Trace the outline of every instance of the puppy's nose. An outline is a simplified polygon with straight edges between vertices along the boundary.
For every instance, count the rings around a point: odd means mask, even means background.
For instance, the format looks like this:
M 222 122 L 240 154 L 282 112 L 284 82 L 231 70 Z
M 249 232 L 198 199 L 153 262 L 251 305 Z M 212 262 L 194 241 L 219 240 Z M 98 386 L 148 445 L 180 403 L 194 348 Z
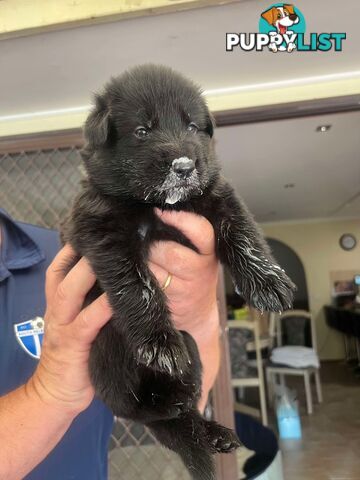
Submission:
M 289 16 L 290 20 L 294 21 L 299 17 L 295 14 L 290 14 Z
M 186 178 L 190 176 L 195 167 L 195 162 L 187 157 L 182 157 L 177 159 L 173 160 L 172 165 L 172 169 L 178 176 L 182 178 Z

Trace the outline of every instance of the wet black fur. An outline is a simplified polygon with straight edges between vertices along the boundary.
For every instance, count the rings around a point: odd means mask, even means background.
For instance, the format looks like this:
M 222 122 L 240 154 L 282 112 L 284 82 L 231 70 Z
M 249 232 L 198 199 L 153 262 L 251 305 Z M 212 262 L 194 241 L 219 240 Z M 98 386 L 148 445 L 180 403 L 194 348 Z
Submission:
M 164 293 L 147 266 L 149 245 L 157 239 L 170 239 L 197 250 L 180 231 L 162 223 L 154 213 L 153 207 L 192 211 L 206 217 L 212 223 L 216 236 L 216 253 L 221 262 L 230 268 L 237 291 L 252 305 L 261 310 L 280 311 L 291 306 L 293 285 L 271 256 L 262 235 L 243 202 L 236 196 L 231 186 L 221 177 L 212 139 L 214 123 L 198 87 L 167 67 L 147 65 L 137 67 L 110 81 L 96 98 L 96 103 L 86 122 L 84 131 L 86 143 L 82 153 L 88 177 L 83 183 L 64 231 L 65 240 L 71 243 L 77 253 L 88 258 L 97 276 L 99 289 L 107 292 L 114 314 L 112 320 L 103 328 L 93 345 L 90 358 L 91 377 L 98 394 L 116 415 L 147 424 L 163 445 L 179 453 L 195 480 L 210 480 L 215 478 L 212 453 L 231 451 L 240 444 L 233 432 L 213 422 L 206 421 L 197 410 L 201 387 L 201 365 L 196 345 L 190 335 L 176 330 L 172 324 Z M 196 169 L 192 180 L 182 180 L 172 173 L 172 183 L 166 182 L 173 160 L 185 156 L 194 160 Z M 138 126 L 145 126 L 148 136 L 139 139 L 134 132 Z M 165 203 L 172 200 L 179 188 L 182 193 L 181 199 L 173 204 Z M 198 130 L 188 131 L 190 122 L 197 124 Z

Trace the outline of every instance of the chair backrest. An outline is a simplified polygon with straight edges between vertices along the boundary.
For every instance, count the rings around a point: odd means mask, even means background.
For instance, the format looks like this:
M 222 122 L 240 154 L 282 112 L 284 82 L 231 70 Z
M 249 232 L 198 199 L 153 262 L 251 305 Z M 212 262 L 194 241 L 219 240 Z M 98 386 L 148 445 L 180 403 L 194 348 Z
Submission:
M 285 320 L 288 326 L 292 319 L 300 319 L 304 319 L 308 321 L 301 326 L 299 324 L 298 328 L 303 328 L 305 332 L 306 324 L 309 326 L 311 347 L 316 350 L 317 349 L 316 334 L 314 322 L 312 314 L 310 312 L 303 310 L 288 310 L 281 314 L 271 314 L 270 321 L 270 334 L 276 341 L 277 346 L 282 346 L 283 342 L 283 335 L 284 331 L 283 326 L 285 324 Z M 306 343 L 298 343 L 304 345 Z M 296 325 L 294 322 L 295 327 L 296 329 Z
M 242 330 L 245 329 L 253 331 L 254 335 L 254 339 L 256 356 L 256 363 L 258 372 L 258 376 L 262 379 L 263 375 L 262 366 L 262 361 L 260 340 L 259 325 L 257 319 L 253 320 L 232 320 L 228 321 L 227 326 L 230 329 L 238 329 Z

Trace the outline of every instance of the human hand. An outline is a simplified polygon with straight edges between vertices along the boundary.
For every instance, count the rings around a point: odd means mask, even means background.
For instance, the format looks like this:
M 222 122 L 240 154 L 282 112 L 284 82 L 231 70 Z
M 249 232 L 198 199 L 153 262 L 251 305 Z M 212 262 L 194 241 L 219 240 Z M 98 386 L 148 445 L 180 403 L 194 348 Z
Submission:
M 150 251 L 149 266 L 161 285 L 165 285 L 169 272 L 172 276 L 171 282 L 165 291 L 175 327 L 179 330 L 184 330 L 191 334 L 197 343 L 203 367 L 202 397 L 199 404 L 200 412 L 205 407 L 209 391 L 212 387 L 217 374 L 220 360 L 219 341 L 219 317 L 216 294 L 218 275 L 218 263 L 215 253 L 215 237 L 213 227 L 205 218 L 195 214 L 186 212 L 165 211 L 155 210 L 162 221 L 182 231 L 198 249 L 198 253 L 175 242 L 161 241 L 153 244 Z
M 99 331 L 111 317 L 111 310 L 104 293 L 88 307 L 81 309 L 87 293 L 95 283 L 95 276 L 86 259 L 82 258 L 65 277 L 61 267 L 75 254 L 67 244 L 59 253 L 49 267 L 47 274 L 46 287 L 47 310 L 45 316 L 45 332 L 40 362 L 28 385 L 42 400 L 74 415 L 85 409 L 91 402 L 95 393 L 89 377 L 88 364 L 91 345 Z M 214 233 L 211 225 L 205 218 L 185 212 L 158 212 L 164 222 L 176 226 L 199 248 L 199 254 L 174 242 L 157 242 L 151 249 L 149 265 L 160 284 L 164 284 L 169 271 L 173 277 L 166 293 L 176 328 L 188 331 L 197 342 L 204 365 L 211 348 L 211 358 L 218 357 L 217 349 L 209 339 L 213 338 L 213 331 L 217 336 L 218 326 L 218 314 L 216 300 L 216 290 L 218 265 L 214 251 Z M 207 367 L 204 376 L 204 391 L 209 391 L 217 371 L 218 358 Z
M 168 274 L 172 276 L 170 284 L 165 291 L 172 314 L 172 318 L 177 329 L 192 332 L 199 330 L 206 330 L 211 319 L 211 314 L 217 307 L 217 299 L 216 294 L 218 275 L 218 263 L 215 253 L 215 237 L 213 228 L 207 219 L 196 214 L 182 211 L 163 211 L 156 209 L 156 213 L 162 221 L 179 229 L 199 249 L 198 253 L 173 241 L 163 241 L 155 242 L 150 249 L 149 266 L 161 285 L 166 281 Z
M 85 297 L 94 284 L 96 279 L 90 266 L 85 258 L 80 259 L 65 277 L 62 269 L 75 254 L 68 244 L 57 255 L 47 270 L 46 281 L 46 296 L 47 306 L 45 316 L 45 330 L 40 361 L 34 374 L 30 379 L 27 385 L 28 391 L 35 393 L 42 401 L 74 416 L 86 408 L 92 400 L 95 392 L 90 380 L 88 368 L 88 362 L 91 345 L 99 331 L 111 317 L 112 313 L 105 294 L 103 294 L 88 306 L 83 308 Z

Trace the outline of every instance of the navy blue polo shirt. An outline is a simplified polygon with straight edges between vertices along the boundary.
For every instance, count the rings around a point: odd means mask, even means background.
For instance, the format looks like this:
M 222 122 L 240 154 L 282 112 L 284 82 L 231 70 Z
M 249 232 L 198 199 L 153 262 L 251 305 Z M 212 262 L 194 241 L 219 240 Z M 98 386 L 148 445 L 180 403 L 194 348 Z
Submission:
M 57 232 L 39 227 L 14 221 L 7 213 L 0 209 L 0 226 L 1 230 L 0 251 L 0 395 L 3 395 L 25 383 L 35 370 L 41 350 L 43 316 L 45 311 L 45 297 L 44 293 L 45 271 L 60 247 L 59 237 Z M 75 419 L 62 439 L 49 455 L 27 476 L 25 480 L 103 480 L 107 478 L 107 453 L 108 443 L 113 423 L 113 417 L 109 409 L 100 400 L 95 399 L 88 408 Z M 36 442 L 36 431 L 34 431 L 34 442 Z

